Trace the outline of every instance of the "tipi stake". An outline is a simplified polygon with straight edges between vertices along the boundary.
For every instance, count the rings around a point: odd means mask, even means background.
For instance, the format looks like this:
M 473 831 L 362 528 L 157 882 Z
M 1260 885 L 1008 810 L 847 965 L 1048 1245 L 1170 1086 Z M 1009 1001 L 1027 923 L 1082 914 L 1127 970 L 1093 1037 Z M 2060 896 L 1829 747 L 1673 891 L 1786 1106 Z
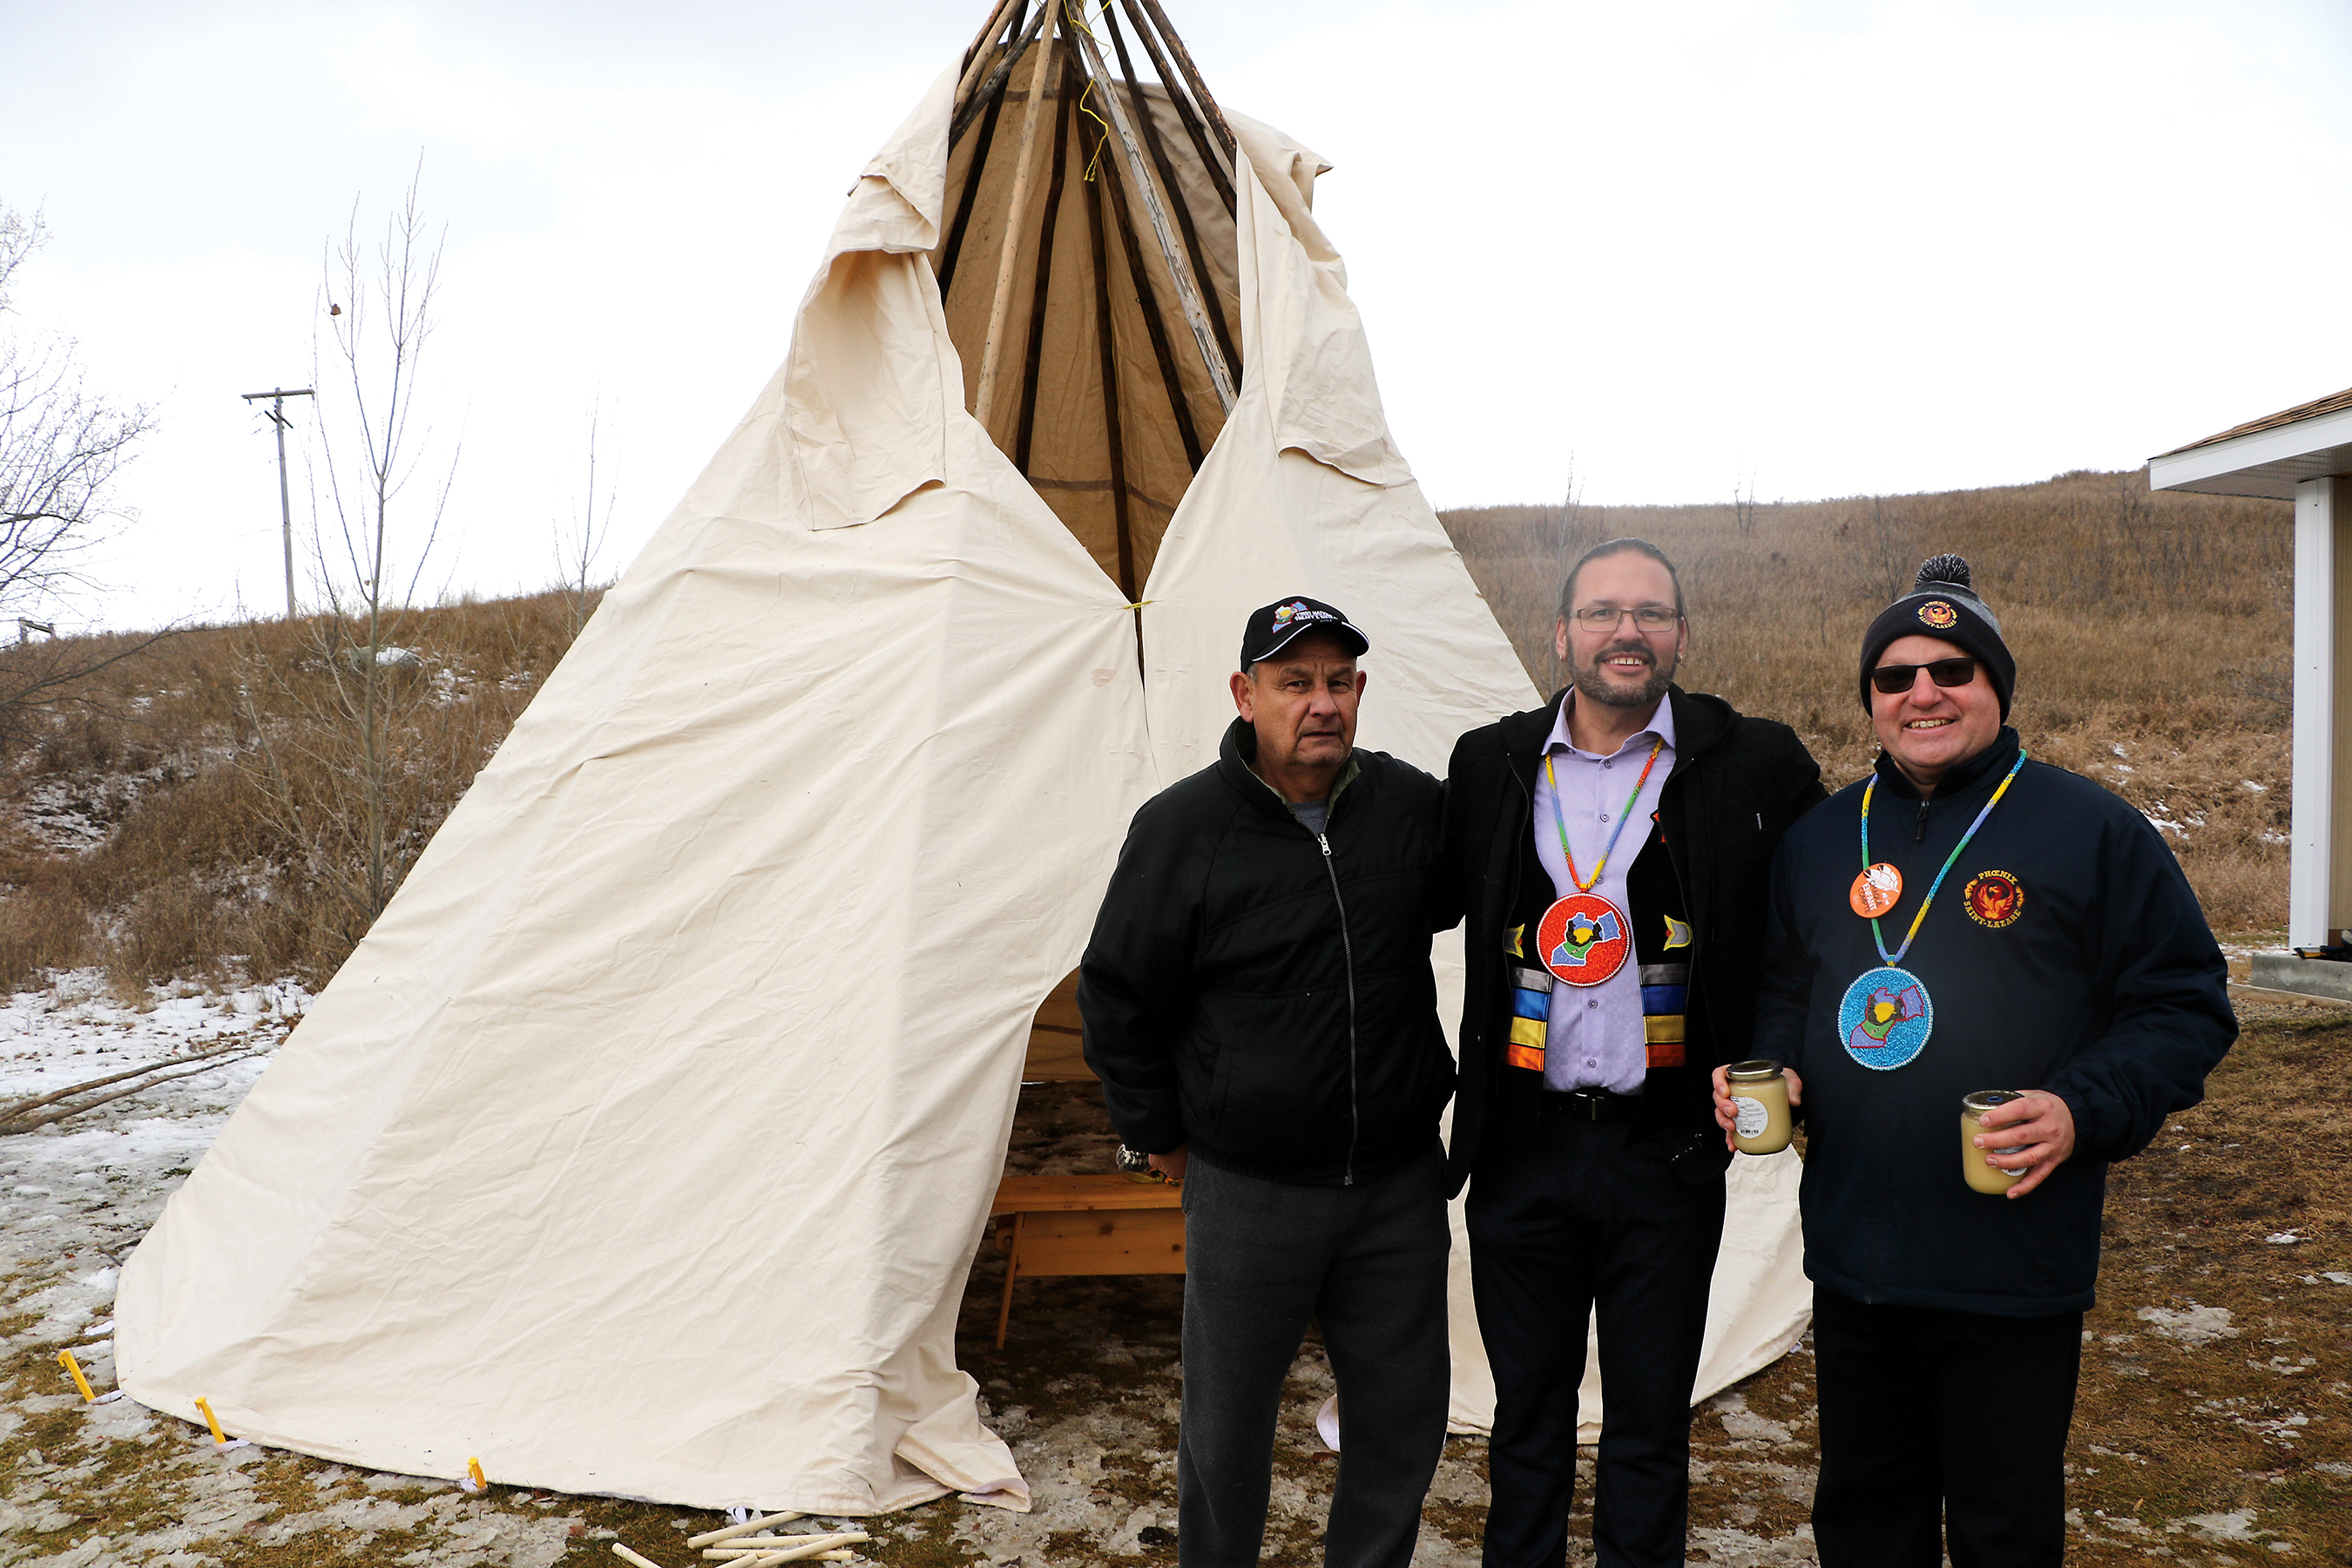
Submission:
M 67 1372 L 87 1403 L 96 1404 L 97 1397 L 82 1371 L 69 1350 L 60 1350 L 58 1360 Z
M 740 1537 L 755 1533 L 771 1526 L 790 1521 L 803 1517 L 800 1512 L 788 1510 L 749 1519 L 745 1521 L 690 1538 L 686 1543 L 689 1549 L 704 1548 Z

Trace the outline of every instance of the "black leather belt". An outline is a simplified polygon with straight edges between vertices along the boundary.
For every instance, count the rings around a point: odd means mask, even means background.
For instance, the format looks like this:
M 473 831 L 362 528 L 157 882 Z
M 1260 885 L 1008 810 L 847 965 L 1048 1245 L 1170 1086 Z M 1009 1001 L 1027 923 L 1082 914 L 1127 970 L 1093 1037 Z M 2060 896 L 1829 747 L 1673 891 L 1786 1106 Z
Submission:
M 1640 1117 L 1643 1105 L 1643 1097 L 1621 1095 L 1591 1088 L 1568 1091 L 1544 1090 L 1543 1100 L 1548 1111 L 1566 1115 L 1575 1120 L 1597 1122 L 1633 1121 Z

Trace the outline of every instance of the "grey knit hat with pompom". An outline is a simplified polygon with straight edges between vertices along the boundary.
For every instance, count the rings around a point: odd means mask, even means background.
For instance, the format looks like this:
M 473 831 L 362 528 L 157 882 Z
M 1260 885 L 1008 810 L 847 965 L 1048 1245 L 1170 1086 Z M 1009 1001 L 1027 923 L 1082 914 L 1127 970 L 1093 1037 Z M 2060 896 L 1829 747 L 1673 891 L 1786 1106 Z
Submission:
M 2009 717 L 2016 674 L 2015 660 L 2004 642 L 1997 616 L 1972 588 L 1969 563 L 1959 555 L 1946 553 L 1932 557 L 1919 568 L 1913 588 L 1885 607 L 1870 625 L 1864 638 L 1860 668 L 1860 695 L 1866 712 L 1872 704 L 1871 674 L 1890 644 L 1908 635 L 1924 635 L 1943 640 L 1979 658 L 1998 695 L 2003 721 Z

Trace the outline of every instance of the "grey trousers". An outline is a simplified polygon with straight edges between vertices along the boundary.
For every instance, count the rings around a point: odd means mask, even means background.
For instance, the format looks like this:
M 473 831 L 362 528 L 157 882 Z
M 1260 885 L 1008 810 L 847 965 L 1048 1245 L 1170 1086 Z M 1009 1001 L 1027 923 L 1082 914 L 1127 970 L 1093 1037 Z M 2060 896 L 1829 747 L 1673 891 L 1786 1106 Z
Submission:
M 1422 1161 L 1377 1181 L 1342 1187 L 1297 1186 L 1234 1174 L 1192 1160 L 1183 1187 L 1187 1269 L 1182 1331 L 1183 1384 L 1179 1452 L 1179 1556 L 1181 1568 L 1252 1568 L 1259 1560 L 1269 1497 L 1272 1453 L 1283 1384 L 1311 1317 L 1318 1322 L 1339 1386 L 1342 1455 L 1324 1544 L 1327 1568 L 1407 1568 L 1417 1536 L 1422 1504 L 1443 1448 L 1450 1382 L 1445 1291 L 1449 1240 L 1442 1157 L 1435 1144 Z

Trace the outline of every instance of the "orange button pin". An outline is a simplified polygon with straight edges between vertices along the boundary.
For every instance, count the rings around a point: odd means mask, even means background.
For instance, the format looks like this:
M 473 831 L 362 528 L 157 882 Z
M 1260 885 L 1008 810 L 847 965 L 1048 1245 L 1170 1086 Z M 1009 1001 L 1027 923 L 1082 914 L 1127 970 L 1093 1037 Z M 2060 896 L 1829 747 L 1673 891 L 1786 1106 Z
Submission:
M 1850 894 L 1850 904 L 1855 913 L 1864 918 L 1877 918 L 1895 907 L 1902 895 L 1903 879 L 1899 870 L 1890 864 L 1882 862 L 1874 864 L 1859 874 L 1853 883 Z

